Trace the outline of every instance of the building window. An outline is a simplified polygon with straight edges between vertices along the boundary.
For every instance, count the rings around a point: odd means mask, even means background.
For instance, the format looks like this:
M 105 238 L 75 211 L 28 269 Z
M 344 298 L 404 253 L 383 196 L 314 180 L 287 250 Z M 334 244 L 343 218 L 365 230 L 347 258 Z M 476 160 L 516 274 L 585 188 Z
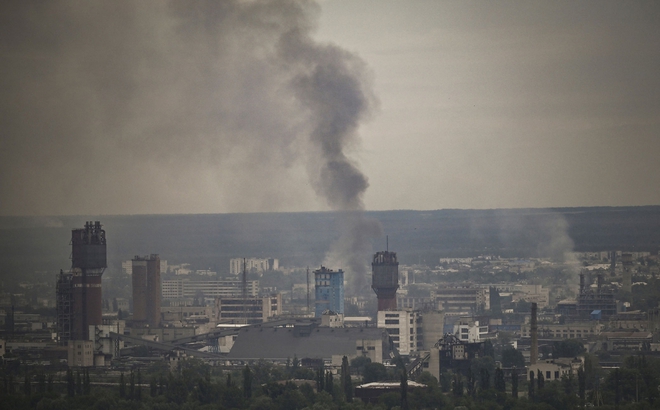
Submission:
M 551 378 L 551 371 L 546 371 L 546 379 L 550 380 Z
M 555 379 L 559 379 L 559 371 L 555 371 Z
M 399 320 L 397 319 L 386 319 L 385 321 L 385 325 L 397 325 L 399 324 Z

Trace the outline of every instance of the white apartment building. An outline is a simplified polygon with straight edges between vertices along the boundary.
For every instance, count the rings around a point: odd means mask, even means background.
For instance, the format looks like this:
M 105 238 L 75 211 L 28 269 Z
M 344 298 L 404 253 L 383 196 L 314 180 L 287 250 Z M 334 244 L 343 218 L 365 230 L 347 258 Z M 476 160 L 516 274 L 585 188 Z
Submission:
M 470 343 L 480 342 L 488 333 L 488 326 L 480 326 L 479 321 L 476 321 L 470 318 L 460 318 L 454 325 L 453 330 L 453 334 L 461 340 Z
M 226 297 L 231 296 L 242 295 L 242 281 L 236 280 L 210 281 L 194 281 L 187 279 L 176 279 L 172 280 L 166 280 L 162 281 L 162 299 L 169 299 L 192 298 L 202 295 L 206 298 Z M 247 281 L 247 296 L 256 297 L 259 292 L 259 280 Z
M 379 311 L 377 319 L 377 327 L 386 330 L 401 355 L 407 355 L 416 351 L 423 346 L 422 322 L 422 314 L 418 311 L 408 310 Z
M 230 274 L 234 275 L 238 275 L 242 273 L 244 268 L 244 261 L 245 263 L 245 270 L 248 272 L 264 272 L 272 270 L 279 270 L 279 260 L 272 258 L 234 258 L 230 260 Z

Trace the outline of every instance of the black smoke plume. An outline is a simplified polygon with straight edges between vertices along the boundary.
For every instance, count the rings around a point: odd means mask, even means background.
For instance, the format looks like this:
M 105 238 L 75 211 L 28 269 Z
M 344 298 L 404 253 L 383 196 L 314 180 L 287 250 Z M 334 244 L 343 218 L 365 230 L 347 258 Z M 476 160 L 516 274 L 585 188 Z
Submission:
M 360 123 L 372 113 L 375 103 L 368 69 L 360 58 L 334 45 L 319 43 L 312 38 L 321 7 L 310 1 L 148 1 L 105 1 L 1 2 L 0 9 L 0 121 L 3 125 L 0 152 L 0 213 L 19 215 L 295 211 L 317 209 L 341 211 L 346 232 L 335 248 L 342 256 L 336 260 L 352 274 L 364 271 L 370 246 L 369 237 L 379 231 L 378 224 L 362 217 L 362 197 L 369 184 L 351 156 L 360 144 L 357 134 Z

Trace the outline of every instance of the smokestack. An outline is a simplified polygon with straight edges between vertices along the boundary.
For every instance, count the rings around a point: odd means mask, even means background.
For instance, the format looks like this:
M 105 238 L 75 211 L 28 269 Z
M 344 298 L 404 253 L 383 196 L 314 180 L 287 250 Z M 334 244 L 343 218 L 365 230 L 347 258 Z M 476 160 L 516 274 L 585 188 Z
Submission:
M 537 363 L 538 355 L 538 338 L 537 315 L 537 303 L 531 303 L 531 324 L 530 328 L 531 332 L 531 337 L 530 360 L 530 364 L 532 365 Z

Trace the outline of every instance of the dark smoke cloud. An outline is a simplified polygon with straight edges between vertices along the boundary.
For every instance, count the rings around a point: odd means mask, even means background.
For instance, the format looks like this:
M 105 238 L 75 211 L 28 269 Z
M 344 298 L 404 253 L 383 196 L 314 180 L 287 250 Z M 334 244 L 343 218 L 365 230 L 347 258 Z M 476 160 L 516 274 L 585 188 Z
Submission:
M 363 270 L 369 235 L 380 230 L 377 223 L 363 218 L 363 195 L 369 184 L 351 156 L 359 144 L 357 133 L 360 122 L 369 116 L 375 105 L 369 72 L 360 58 L 334 45 L 317 43 L 312 37 L 321 8 L 311 1 L 208 1 L 180 2 L 132 1 L 102 2 L 2 2 L 0 8 L 0 122 L 3 126 L 0 146 L 0 214 L 66 214 L 231 212 L 324 209 L 345 211 L 346 234 L 335 249 L 344 248 L 343 266 L 355 272 Z

